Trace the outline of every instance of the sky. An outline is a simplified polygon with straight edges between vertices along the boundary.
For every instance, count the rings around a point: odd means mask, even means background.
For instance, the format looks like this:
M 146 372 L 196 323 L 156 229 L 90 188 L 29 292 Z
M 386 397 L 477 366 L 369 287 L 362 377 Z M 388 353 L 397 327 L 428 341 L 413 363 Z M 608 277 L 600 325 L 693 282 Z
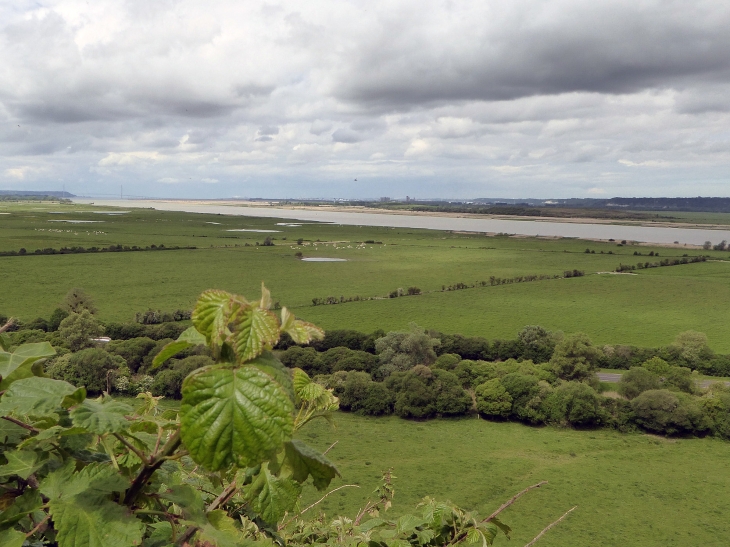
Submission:
M 0 4 L 0 189 L 68 191 L 78 195 L 201 198 L 246 197 L 295 198 L 458 198 L 499 197 L 730 196 L 730 1 L 571 0 L 389 0 L 285 1 L 195 0 L 11 0 Z

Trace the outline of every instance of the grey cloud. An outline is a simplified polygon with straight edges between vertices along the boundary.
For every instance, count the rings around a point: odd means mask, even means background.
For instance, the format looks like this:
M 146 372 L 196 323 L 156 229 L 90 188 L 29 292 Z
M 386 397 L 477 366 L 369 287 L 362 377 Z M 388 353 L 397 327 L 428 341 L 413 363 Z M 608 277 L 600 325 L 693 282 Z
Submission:
M 341 128 L 333 131 L 332 138 L 333 142 L 353 144 L 351 143 L 357 143 L 365 140 L 365 137 L 360 133 L 351 129 L 345 128 Z
M 309 132 L 314 135 L 318 136 L 332 129 L 332 124 L 329 122 L 318 120 L 314 120 L 311 125 Z
M 259 134 L 262 135 L 278 135 L 279 133 L 279 127 L 277 126 L 273 126 L 268 125 L 264 126 L 259 127 Z
M 352 62 L 342 74 L 336 88 L 339 96 L 352 101 L 397 106 L 456 100 L 505 100 L 534 95 L 586 91 L 606 93 L 628 93 L 651 87 L 684 86 L 691 81 L 730 81 L 730 10 L 719 8 L 719 2 L 638 3 L 634 2 L 590 3 L 569 1 L 548 3 L 516 1 L 496 20 L 492 20 L 495 4 L 485 3 L 468 18 L 455 16 L 434 33 L 434 17 L 442 16 L 437 9 L 432 17 L 426 8 L 412 20 L 403 18 L 378 20 L 371 38 L 352 52 Z

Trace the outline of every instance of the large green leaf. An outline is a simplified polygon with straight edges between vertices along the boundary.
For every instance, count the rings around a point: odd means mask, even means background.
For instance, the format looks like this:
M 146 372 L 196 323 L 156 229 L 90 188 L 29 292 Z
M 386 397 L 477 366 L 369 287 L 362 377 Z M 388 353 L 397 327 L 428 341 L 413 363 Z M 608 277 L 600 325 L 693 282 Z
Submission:
M 4 547 L 22 547 L 26 539 L 25 534 L 16 530 L 10 529 L 0 531 L 0 544 Z
M 173 356 L 190 347 L 198 345 L 206 344 L 206 337 L 202 334 L 194 327 L 190 327 L 181 334 L 176 341 L 169 343 L 153 358 L 152 369 L 156 369 Z
M 181 485 L 174 485 L 165 492 L 159 495 L 160 497 L 177 505 L 182 512 L 184 519 L 201 526 L 206 523 L 205 514 L 205 505 L 199 491 L 186 483 Z
M 17 348 L 12 354 L 4 352 L 0 353 L 0 390 L 5 390 L 15 381 L 35 375 L 41 375 L 43 370 L 38 370 L 32 366 L 41 359 L 55 355 L 55 349 L 47 342 L 25 344 Z
M 285 444 L 285 462 L 292 472 L 292 478 L 299 483 L 303 483 L 311 474 L 315 488 L 320 489 L 326 488 L 334 477 L 339 475 L 337 468 L 323 455 L 311 448 L 301 441 L 295 439 Z
M 262 355 L 246 363 L 246 366 L 253 366 L 272 377 L 289 395 L 292 400 L 294 400 L 294 392 L 292 382 L 291 370 L 284 366 L 272 352 L 264 351 Z
M 0 401 L 0 415 L 6 415 L 12 413 L 19 415 L 41 416 L 53 413 L 59 409 L 64 399 L 78 390 L 68 382 L 46 378 L 31 377 L 19 380 L 12 383 Z
M 241 309 L 236 313 L 232 336 L 234 349 L 239 361 L 248 361 L 257 357 L 265 350 L 271 349 L 279 340 L 279 324 L 276 315 L 266 309 L 255 306 L 249 306 Z
M 201 528 L 195 537 L 203 545 L 214 545 L 218 547 L 242 547 L 248 545 L 253 545 L 251 542 L 247 541 L 243 533 L 238 530 L 233 519 L 228 516 L 224 510 L 215 510 L 207 513 L 207 521 Z
M 129 485 L 128 480 L 118 473 L 110 465 L 98 463 L 92 463 L 76 473 L 74 461 L 68 460 L 65 465 L 48 474 L 40 484 L 41 493 L 51 500 L 69 500 L 78 495 L 82 495 L 86 498 L 97 500 L 102 499 L 110 493 L 124 491 Z
M 133 546 L 141 544 L 144 527 L 143 523 L 134 517 L 125 507 L 106 500 L 95 500 L 79 495 L 67 500 L 55 500 L 50 502 L 49 507 L 57 534 L 56 539 L 60 547 L 110 547 Z
M 8 463 L 0 467 L 0 477 L 4 477 L 16 475 L 25 480 L 45 463 L 46 458 L 41 458 L 37 452 L 26 450 L 5 451 L 4 455 Z
M 251 503 L 252 509 L 261 516 L 263 520 L 272 525 L 277 523 L 285 513 L 296 507 L 302 488 L 300 484 L 288 478 L 278 477 L 271 474 L 268 468 L 265 464 L 246 492 L 245 496 Z
M 89 432 L 101 435 L 108 433 L 118 433 L 124 430 L 129 426 L 130 422 L 126 419 L 126 415 L 131 414 L 134 410 L 128 405 L 106 398 L 101 401 L 86 400 L 71 411 L 71 417 L 74 426 L 86 429 Z
M 234 464 L 240 467 L 253 466 L 270 458 L 291 435 L 293 427 L 293 404 L 285 389 L 270 376 L 257 368 L 249 366 L 233 368 L 214 366 L 194 372 L 185 379 L 182 389 L 183 397 L 180 412 L 182 440 L 194 460 L 210 470 L 219 470 Z

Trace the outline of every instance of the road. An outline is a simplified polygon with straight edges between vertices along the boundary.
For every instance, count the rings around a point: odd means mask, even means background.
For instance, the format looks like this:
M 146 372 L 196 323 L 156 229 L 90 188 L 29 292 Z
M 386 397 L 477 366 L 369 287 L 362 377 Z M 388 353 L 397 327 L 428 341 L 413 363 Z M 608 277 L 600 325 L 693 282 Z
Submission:
M 622 373 L 616 373 L 598 372 L 597 375 L 600 381 L 611 383 L 618 383 L 622 377 Z M 703 388 L 706 388 L 714 382 L 713 380 L 698 380 L 698 385 Z M 725 381 L 725 385 L 730 385 L 730 382 Z

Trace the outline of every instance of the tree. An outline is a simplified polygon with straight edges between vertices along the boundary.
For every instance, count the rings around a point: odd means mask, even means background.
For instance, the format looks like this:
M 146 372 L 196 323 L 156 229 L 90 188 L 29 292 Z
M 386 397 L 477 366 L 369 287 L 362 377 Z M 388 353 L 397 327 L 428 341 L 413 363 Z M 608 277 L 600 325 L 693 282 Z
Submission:
M 48 329 L 50 332 L 54 332 L 58 330 L 60 324 L 70 313 L 60 308 L 56 308 L 52 313 L 48 322 Z
M 129 376 L 129 371 L 123 358 L 110 354 L 100 348 L 89 348 L 61 357 L 49 368 L 49 374 L 52 378 L 65 381 L 76 386 L 83 386 L 89 394 L 98 394 L 108 390 L 115 379 L 121 376 Z
M 457 354 L 450 353 L 446 353 L 439 356 L 434 363 L 432 368 L 436 368 L 446 370 L 453 370 L 459 363 L 463 359 Z
M 60 323 L 58 331 L 60 336 L 63 338 L 71 351 L 78 351 L 85 348 L 95 347 L 96 343 L 93 339 L 101 336 L 104 332 L 103 328 L 89 310 L 84 309 L 79 313 L 72 313 Z
M 490 418 L 507 418 L 512 410 L 512 398 L 497 377 L 480 385 L 475 389 L 476 405 L 477 411 L 484 416 Z
M 523 354 L 523 358 L 531 360 L 536 363 L 548 362 L 552 356 L 555 347 L 560 337 L 561 336 L 555 334 L 540 326 L 533 325 L 525 326 L 518 334 L 518 338 L 524 347 Z
M 707 336 L 703 333 L 695 331 L 686 331 L 677 335 L 672 345 L 672 347 L 679 351 L 680 357 L 692 368 L 696 368 L 703 361 L 711 359 L 715 353 L 710 349 Z
M 681 434 L 696 434 L 706 432 L 710 427 L 710 423 L 698 402 L 687 395 L 680 393 L 675 393 L 665 390 L 650 390 L 643 393 L 631 401 L 636 422 L 647 430 L 668 435 Z
M 545 404 L 549 420 L 559 424 L 568 424 L 574 426 L 594 426 L 600 424 L 602 417 L 601 398 L 590 386 L 582 382 L 565 382 L 556 388 L 547 398 Z
M 81 288 L 73 288 L 64 296 L 63 306 L 66 312 L 78 314 L 85 310 L 93 315 L 96 314 L 97 310 L 92 298 Z
M 436 354 L 434 350 L 441 342 L 437 339 L 430 336 L 421 328 L 412 323 L 408 332 L 390 332 L 385 336 L 375 341 L 376 349 L 379 359 L 380 367 L 378 371 L 380 377 L 384 378 L 396 371 L 406 371 L 417 365 L 429 365 L 435 362 Z
M 712 247 L 712 242 L 708 240 L 704 242 L 703 247 L 704 250 L 710 250 Z
M 633 367 L 622 375 L 618 385 L 618 392 L 625 397 L 630 400 L 635 398 L 645 391 L 661 389 L 661 384 L 660 377 L 652 372 L 648 368 L 640 367 Z
M 602 354 L 601 350 L 593 345 L 589 337 L 583 333 L 575 333 L 565 338 L 556 345 L 553 355 L 549 362 L 552 369 L 558 377 L 564 380 L 595 381 L 595 372 Z

